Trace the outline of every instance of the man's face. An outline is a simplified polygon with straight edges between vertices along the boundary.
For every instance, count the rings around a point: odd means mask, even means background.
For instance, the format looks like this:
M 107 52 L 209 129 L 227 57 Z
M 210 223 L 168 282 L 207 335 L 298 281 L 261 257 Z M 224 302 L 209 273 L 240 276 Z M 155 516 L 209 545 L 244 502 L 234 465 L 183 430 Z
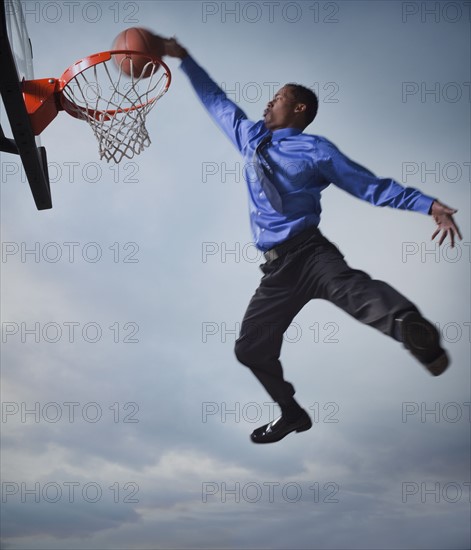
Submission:
M 268 104 L 263 114 L 265 125 L 271 131 L 282 128 L 293 127 L 297 127 L 299 122 L 299 115 L 294 111 L 299 102 L 295 100 L 291 90 L 288 86 L 284 86 L 276 92 L 273 98 Z

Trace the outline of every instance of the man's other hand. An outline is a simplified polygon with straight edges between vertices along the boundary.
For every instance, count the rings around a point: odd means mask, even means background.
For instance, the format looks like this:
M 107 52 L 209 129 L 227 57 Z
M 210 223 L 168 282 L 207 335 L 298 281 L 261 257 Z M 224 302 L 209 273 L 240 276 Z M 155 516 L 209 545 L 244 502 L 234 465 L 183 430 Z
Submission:
M 438 226 L 431 238 L 432 241 L 441 231 L 442 233 L 439 240 L 439 246 L 443 243 L 448 235 L 450 237 L 452 249 L 454 247 L 455 241 L 455 233 L 461 241 L 462 237 L 458 228 L 453 219 L 452 215 L 456 213 L 457 210 L 449 207 L 435 200 L 432 204 L 431 210 L 430 212 Z

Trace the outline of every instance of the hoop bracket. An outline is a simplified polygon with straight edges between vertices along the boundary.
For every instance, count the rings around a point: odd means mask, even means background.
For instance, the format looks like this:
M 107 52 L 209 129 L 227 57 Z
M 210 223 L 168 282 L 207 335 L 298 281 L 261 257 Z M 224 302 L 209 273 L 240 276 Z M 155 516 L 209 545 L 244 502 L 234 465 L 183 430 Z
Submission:
M 58 94 L 61 89 L 60 81 L 54 78 L 44 78 L 46 79 L 26 80 L 22 82 L 22 89 L 26 108 L 30 119 L 34 134 L 39 135 L 52 121 L 57 115 L 59 111 L 63 109 L 60 103 Z

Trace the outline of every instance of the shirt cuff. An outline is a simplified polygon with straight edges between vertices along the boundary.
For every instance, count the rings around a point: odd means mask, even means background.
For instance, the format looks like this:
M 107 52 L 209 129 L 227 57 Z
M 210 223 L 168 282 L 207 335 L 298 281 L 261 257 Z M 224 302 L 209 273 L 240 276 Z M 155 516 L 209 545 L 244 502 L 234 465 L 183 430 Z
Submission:
M 431 197 L 427 195 L 422 194 L 422 195 L 418 197 L 415 203 L 414 208 L 415 211 L 422 213 L 427 215 L 431 213 L 430 211 L 432 203 L 437 199 L 433 197 Z

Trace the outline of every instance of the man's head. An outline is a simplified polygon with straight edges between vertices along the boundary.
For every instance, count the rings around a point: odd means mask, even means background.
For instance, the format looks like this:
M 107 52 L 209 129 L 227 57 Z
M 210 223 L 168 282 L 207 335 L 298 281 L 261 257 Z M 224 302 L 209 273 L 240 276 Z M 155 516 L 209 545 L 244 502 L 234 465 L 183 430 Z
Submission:
M 294 127 L 302 130 L 312 122 L 317 114 L 318 106 L 318 99 L 314 91 L 299 84 L 289 83 L 276 92 L 274 97 L 267 105 L 264 115 L 265 126 L 272 131 L 283 128 Z

